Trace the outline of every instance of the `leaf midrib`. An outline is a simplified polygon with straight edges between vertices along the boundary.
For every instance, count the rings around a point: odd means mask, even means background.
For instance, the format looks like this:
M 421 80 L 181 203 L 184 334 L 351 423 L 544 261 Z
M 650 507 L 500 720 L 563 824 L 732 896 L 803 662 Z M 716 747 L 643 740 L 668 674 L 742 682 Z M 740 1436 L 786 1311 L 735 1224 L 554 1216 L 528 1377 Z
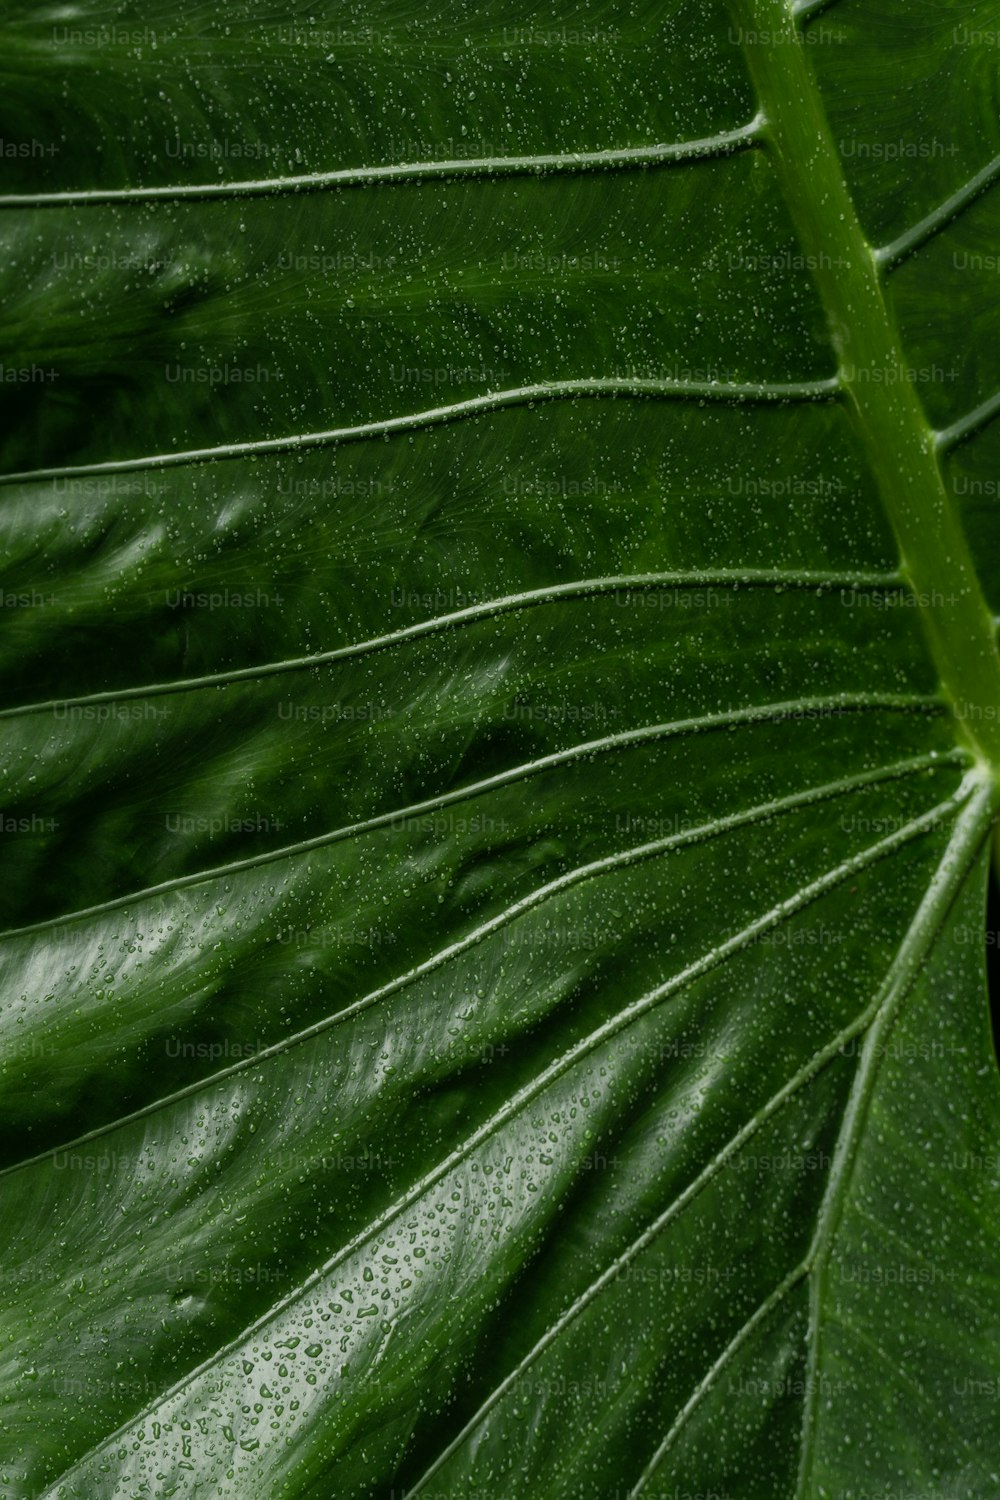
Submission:
M 901 340 L 886 299 L 882 274 L 938 231 L 997 176 L 993 164 L 917 226 L 881 252 L 870 244 L 861 226 L 802 41 L 801 23 L 826 6 L 825 0 L 795 8 L 789 0 L 732 0 L 733 13 L 748 28 L 777 39 L 770 46 L 743 46 L 765 123 L 761 134 L 799 240 L 808 255 L 838 361 L 840 381 L 899 547 L 901 571 L 912 585 L 923 630 L 945 696 L 953 712 L 957 737 L 976 753 L 984 783 L 968 822 L 981 832 L 996 820 L 1000 779 L 1000 663 L 994 625 L 962 527 L 946 487 L 939 457 L 979 422 L 979 411 L 941 435 L 933 432 L 908 374 Z M 815 1477 L 818 1418 L 817 1376 L 820 1364 L 827 1268 L 848 1194 L 881 1061 L 879 1045 L 894 1023 L 906 992 L 878 1013 L 866 1041 L 838 1137 L 836 1153 L 811 1250 L 808 1368 L 795 1500 L 805 1500 Z M 884 374 L 884 381 L 863 378 L 873 370 Z
M 936 438 L 911 381 L 901 341 L 886 299 L 878 255 L 865 234 L 847 184 L 790 0 L 731 0 L 733 13 L 748 33 L 774 37 L 771 46 L 744 45 L 744 54 L 764 119 L 762 138 L 800 242 L 807 253 L 839 363 L 839 380 L 878 485 L 878 493 L 899 545 L 902 570 L 917 596 L 919 617 L 943 690 L 954 712 L 956 735 L 972 749 L 996 785 L 1000 780 L 1000 660 L 993 623 L 964 532 L 944 483 Z M 874 370 L 885 377 L 879 381 L 863 377 Z

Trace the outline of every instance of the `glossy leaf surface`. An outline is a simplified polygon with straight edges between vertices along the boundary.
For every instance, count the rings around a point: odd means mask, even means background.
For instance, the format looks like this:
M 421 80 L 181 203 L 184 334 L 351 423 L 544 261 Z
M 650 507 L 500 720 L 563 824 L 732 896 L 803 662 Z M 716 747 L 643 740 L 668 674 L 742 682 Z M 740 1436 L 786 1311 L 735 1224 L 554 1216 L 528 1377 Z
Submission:
M 1000 754 L 996 481 L 1000 345 L 992 332 L 999 147 L 986 0 L 906 11 L 886 0 L 789 7 L 777 0 L 624 0 L 541 12 L 504 6 L 188 7 L 166 0 L 124 11 L 85 0 L 66 18 L 32 2 L 4 12 L 3 172 L 2 729 L 0 1492 L 17 1500 L 181 1496 L 598 1500 L 703 1494 L 741 1500 L 1000 1497 L 996 1436 L 1000 1106 L 983 976 L 983 905 Z

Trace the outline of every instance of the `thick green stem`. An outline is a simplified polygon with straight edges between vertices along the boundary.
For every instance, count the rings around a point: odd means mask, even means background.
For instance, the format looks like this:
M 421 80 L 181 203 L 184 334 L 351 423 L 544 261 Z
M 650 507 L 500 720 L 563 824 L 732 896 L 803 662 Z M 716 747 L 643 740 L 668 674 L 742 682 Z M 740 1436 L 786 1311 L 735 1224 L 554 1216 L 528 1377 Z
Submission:
M 798 236 L 813 265 L 837 357 L 844 394 L 855 416 L 900 549 L 902 569 L 912 587 L 943 690 L 952 707 L 961 736 L 996 778 L 1000 778 L 1000 661 L 993 624 L 960 523 L 944 485 L 933 434 L 920 403 L 887 302 L 877 262 L 857 216 L 788 0 L 732 0 L 734 12 L 750 34 L 761 38 L 744 49 L 765 118 L 765 135 Z

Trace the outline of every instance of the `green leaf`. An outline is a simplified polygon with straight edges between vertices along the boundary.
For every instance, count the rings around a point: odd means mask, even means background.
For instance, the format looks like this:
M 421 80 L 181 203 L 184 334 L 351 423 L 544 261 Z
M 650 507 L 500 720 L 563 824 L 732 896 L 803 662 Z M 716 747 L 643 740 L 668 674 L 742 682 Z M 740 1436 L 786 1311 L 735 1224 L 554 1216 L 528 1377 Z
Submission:
M 892 1 L 588 0 L 572 8 L 289 8 L 76 5 L 71 16 L 21 0 L 4 13 L 2 382 L 10 417 L 0 449 L 3 704 L 0 1320 L 0 1495 L 27 1497 L 286 1497 L 837 1500 L 1000 1496 L 995 1446 L 999 1099 L 984 982 L 983 905 L 1000 767 L 1000 660 L 996 647 L 1000 345 L 992 332 L 1000 160 L 987 0 L 902 12 Z

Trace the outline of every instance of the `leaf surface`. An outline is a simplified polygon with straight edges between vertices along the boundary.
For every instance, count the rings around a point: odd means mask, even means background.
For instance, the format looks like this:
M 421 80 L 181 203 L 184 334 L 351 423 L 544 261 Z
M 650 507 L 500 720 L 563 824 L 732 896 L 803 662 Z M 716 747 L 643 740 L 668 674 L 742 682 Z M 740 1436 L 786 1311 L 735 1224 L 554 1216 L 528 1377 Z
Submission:
M 125 16 L 88 0 L 64 23 L 35 3 L 5 13 L 3 382 L 10 420 L 1 446 L 3 795 L 0 1300 L 1 1494 L 28 1497 L 680 1497 L 843 1500 L 1000 1495 L 995 1446 L 999 1101 L 983 974 L 983 906 L 1000 752 L 994 394 L 1000 383 L 987 299 L 1000 143 L 989 101 L 988 4 L 956 3 L 904 18 L 889 1 L 588 4 L 555 14 L 477 6 L 211 10 L 159 0 Z

